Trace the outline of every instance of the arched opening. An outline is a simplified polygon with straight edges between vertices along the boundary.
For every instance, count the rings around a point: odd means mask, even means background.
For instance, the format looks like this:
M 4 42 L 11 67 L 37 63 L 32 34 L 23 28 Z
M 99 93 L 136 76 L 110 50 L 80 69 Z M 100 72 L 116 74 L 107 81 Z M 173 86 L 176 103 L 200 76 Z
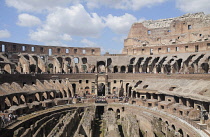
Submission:
M 79 63 L 79 58 L 74 58 L 74 63 L 77 64 Z
M 75 96 L 76 90 L 76 84 L 72 84 L 72 89 Z
M 175 132 L 176 129 L 174 125 L 172 125 L 172 128 Z
M 204 73 L 208 73 L 209 68 L 209 64 L 207 63 L 202 63 L 201 66 L 203 70 Z
M 50 94 L 50 99 L 54 99 L 55 97 L 54 92 L 50 92 L 49 96 Z
M 42 95 L 42 101 L 45 100 L 49 99 L 48 98 L 47 93 L 45 91 Z
M 114 66 L 114 73 L 117 73 L 118 71 L 118 67 L 116 66 Z
M 68 57 L 64 59 L 66 60 L 65 61 L 69 62 L 67 63 L 70 64 L 71 64 L 71 59 L 72 58 Z
M 105 62 L 104 61 L 101 61 L 97 62 L 97 65 L 98 73 L 103 72 L 105 72 Z
M 53 64 L 49 63 L 51 64 L 48 64 L 47 72 L 49 73 L 53 73 Z
M 118 119 L 120 119 L 120 110 L 118 109 L 116 110 L 117 118 Z
M 40 101 L 40 97 L 39 93 L 36 93 L 35 96 L 35 101 Z
M 90 92 L 89 89 L 90 91 L 90 89 L 87 85 L 85 88 L 85 94 L 88 94 L 89 96 Z
M 178 131 L 180 135 L 180 137 L 183 137 L 184 135 L 182 129 L 179 129 Z
M 108 111 L 113 111 L 113 109 L 112 108 L 108 108 Z
M 100 83 L 98 86 L 98 96 L 105 96 L 105 84 L 104 83 Z
M 24 58 L 28 60 L 29 60 L 29 56 L 28 55 L 24 55 Z
M 128 68 L 128 73 L 133 73 L 133 65 L 129 65 Z
M 57 59 L 59 63 L 59 69 L 60 67 L 59 71 L 61 71 L 58 73 L 64 73 L 63 66 L 63 58 L 62 57 L 58 57 Z
M 113 94 L 117 94 L 117 88 L 115 87 L 113 87 L 112 92 Z
M 26 96 L 22 95 L 20 97 L 20 104 L 24 104 L 26 102 L 25 97 Z
M 31 72 L 35 73 L 36 71 L 36 65 L 35 64 L 31 64 L 30 67 L 30 72 Z
M 142 83 L 142 81 L 140 79 L 135 85 L 134 87 L 136 88 L 136 87 Z
M 85 64 L 87 63 L 87 58 L 82 58 L 82 63 Z
M 15 105 L 19 105 L 19 104 L 18 100 L 16 96 L 14 96 L 12 100 L 14 102 L 11 104 Z
M 134 58 L 130 59 L 130 64 L 134 64 L 135 60 L 135 56 Z
M 121 73 L 125 73 L 126 71 L 126 67 L 125 66 L 121 66 Z

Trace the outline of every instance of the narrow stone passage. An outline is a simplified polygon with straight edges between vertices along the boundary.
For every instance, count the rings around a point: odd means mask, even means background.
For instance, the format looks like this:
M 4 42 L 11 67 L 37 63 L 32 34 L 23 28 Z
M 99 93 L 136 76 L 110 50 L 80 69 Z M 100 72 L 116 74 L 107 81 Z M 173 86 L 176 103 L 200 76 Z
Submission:
M 103 124 L 101 119 L 97 118 L 96 120 L 95 118 L 95 124 L 94 125 L 95 129 L 94 132 L 93 137 L 104 137 L 103 132 Z

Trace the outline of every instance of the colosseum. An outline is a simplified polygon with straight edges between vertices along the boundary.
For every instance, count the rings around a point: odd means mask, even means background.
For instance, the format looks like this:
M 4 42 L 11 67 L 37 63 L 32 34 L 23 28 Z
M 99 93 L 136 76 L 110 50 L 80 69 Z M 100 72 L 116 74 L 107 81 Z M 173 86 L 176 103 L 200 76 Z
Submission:
M 68 47 L 51 46 L 33 45 L 0 41 L 0 136 L 3 137 L 206 137 L 210 136 L 210 65 L 210 16 L 203 13 L 195 13 L 173 18 L 156 20 L 149 20 L 133 24 L 127 37 L 124 41 L 124 47 L 121 54 L 111 54 L 107 53 L 102 55 L 100 48 Z

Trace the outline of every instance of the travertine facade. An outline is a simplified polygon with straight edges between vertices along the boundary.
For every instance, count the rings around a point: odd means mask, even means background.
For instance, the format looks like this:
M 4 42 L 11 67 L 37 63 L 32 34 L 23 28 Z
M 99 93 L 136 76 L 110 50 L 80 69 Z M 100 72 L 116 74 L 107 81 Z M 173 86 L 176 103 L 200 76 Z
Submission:
M 100 48 L 92 48 L 60 47 L 21 44 L 1 41 L 0 46 L 0 136 L 33 137 L 51 136 L 62 137 L 70 136 L 75 137 L 96 137 L 100 136 L 111 137 L 164 137 L 198 137 L 196 136 L 206 137 L 210 135 L 210 85 L 209 69 L 210 61 L 210 15 L 206 15 L 202 13 L 188 14 L 175 18 L 152 21 L 147 21 L 133 24 L 127 39 L 125 39 L 123 54 L 109 54 L 101 55 Z

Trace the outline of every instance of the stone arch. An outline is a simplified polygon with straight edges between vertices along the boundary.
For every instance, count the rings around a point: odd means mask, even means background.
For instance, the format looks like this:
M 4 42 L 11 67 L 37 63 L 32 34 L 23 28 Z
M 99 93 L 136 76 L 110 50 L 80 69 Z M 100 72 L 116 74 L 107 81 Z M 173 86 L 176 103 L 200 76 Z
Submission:
M 79 63 L 79 58 L 77 57 L 74 58 L 74 63 L 77 64 Z
M 180 128 L 178 131 L 178 132 L 180 135 L 180 137 L 183 137 L 184 135 L 183 130 Z
M 72 85 L 72 89 L 75 96 L 76 90 L 76 84 L 74 83 Z
M 6 97 L 4 102 L 5 104 L 5 109 L 9 109 L 10 106 L 11 108 L 11 103 L 8 97 Z
M 128 68 L 128 73 L 133 73 L 133 65 L 129 65 Z
M 85 89 L 85 94 L 90 94 L 90 90 L 89 86 L 86 86 Z
M 85 64 L 87 63 L 87 58 L 85 57 L 82 58 L 82 63 Z
M 108 108 L 108 111 L 113 111 L 113 108 Z
M 40 97 L 39 93 L 35 93 L 35 101 L 40 101 Z
M 20 104 L 22 104 L 26 103 L 26 100 L 24 95 L 21 95 L 20 98 Z
M 136 58 L 134 57 L 130 59 L 130 64 L 134 64 Z
M 28 67 L 30 68 L 30 72 L 36 73 L 34 72 L 36 72 L 36 65 L 35 64 L 32 64 Z
M 120 119 L 120 109 L 117 109 L 116 111 L 117 119 Z
M 71 58 L 70 57 L 66 57 L 65 60 L 66 61 L 69 63 L 67 64 L 71 64 Z
M 39 68 L 38 64 L 39 62 L 38 61 L 38 57 L 36 56 L 32 56 L 33 58 L 36 62 L 36 70 L 39 74 L 40 73 L 43 71 Z
M 60 73 L 64 73 L 63 66 L 63 58 L 61 57 L 57 57 L 57 59 L 59 63 L 59 67 L 58 72 L 60 71 Z
M 104 83 L 100 83 L 98 86 L 98 96 L 105 96 L 105 84 Z
M 44 92 L 42 95 L 42 101 L 45 100 L 49 99 L 48 98 L 47 92 Z
M 97 67 L 98 73 L 103 72 L 105 72 L 105 62 L 104 61 L 101 61 L 97 62 Z
M 118 71 L 118 67 L 116 66 L 114 66 L 114 73 L 117 73 Z
M 28 60 L 29 60 L 29 56 L 28 55 L 24 55 L 24 58 Z
M 48 74 L 49 73 L 53 73 L 53 71 L 54 65 L 51 63 L 49 63 L 47 69 Z
M 176 131 L 176 129 L 175 125 L 172 124 L 171 126 L 174 131 Z
M 115 87 L 113 87 L 112 92 L 113 94 L 117 94 L 117 88 Z
M 126 71 L 126 67 L 125 66 L 121 66 L 121 73 L 125 73 Z
M 209 69 L 209 64 L 207 63 L 203 63 L 202 62 L 201 67 L 203 71 L 203 73 L 208 73 Z
M 13 103 L 11 104 L 15 105 L 19 105 L 19 102 L 17 97 L 15 96 L 14 95 L 12 99 Z

